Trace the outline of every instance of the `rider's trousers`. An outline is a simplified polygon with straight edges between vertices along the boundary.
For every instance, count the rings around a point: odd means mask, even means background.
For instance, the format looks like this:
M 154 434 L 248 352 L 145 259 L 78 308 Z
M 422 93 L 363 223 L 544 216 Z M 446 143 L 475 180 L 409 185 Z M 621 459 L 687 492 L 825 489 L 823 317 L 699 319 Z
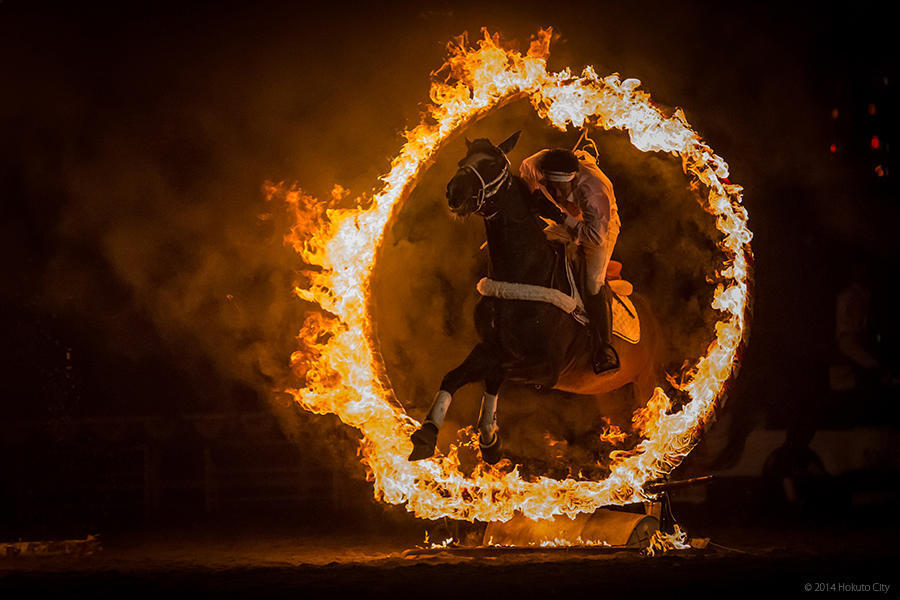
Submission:
M 601 287 L 605 284 L 607 268 L 618 236 L 620 227 L 617 220 L 613 220 L 609 225 L 608 234 L 603 243 L 589 246 L 581 245 L 580 248 L 585 260 L 585 281 L 587 294 L 592 296 L 599 293 Z

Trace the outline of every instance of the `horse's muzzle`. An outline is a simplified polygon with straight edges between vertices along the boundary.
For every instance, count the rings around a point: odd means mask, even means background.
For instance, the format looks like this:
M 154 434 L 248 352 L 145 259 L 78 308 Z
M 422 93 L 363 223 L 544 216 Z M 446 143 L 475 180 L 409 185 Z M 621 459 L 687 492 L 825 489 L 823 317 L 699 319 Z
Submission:
M 471 213 L 474 205 L 474 200 L 471 198 L 467 198 L 461 201 L 457 201 L 453 198 L 448 197 L 448 207 L 451 213 L 460 217 L 464 217 Z

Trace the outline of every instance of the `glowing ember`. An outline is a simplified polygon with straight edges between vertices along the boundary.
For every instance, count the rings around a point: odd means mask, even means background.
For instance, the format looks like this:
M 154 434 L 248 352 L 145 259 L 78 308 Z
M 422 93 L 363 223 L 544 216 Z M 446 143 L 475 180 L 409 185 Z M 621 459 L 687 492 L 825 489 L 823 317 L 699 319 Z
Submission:
M 607 547 L 610 545 L 604 541 L 584 540 L 579 536 L 573 541 L 557 538 L 540 542 L 539 547 L 591 547 L 598 546 Z
M 602 540 L 584 540 L 579 536 L 574 540 L 570 540 L 558 538 L 536 542 L 531 542 L 527 545 L 531 547 L 554 548 L 603 547 L 610 547 L 610 544 Z M 491 537 L 485 545 L 490 547 L 501 548 L 512 548 L 519 547 L 513 545 L 494 543 Z
M 426 530 L 422 548 L 423 547 L 429 549 L 436 549 L 447 548 L 454 544 L 455 540 L 452 536 L 445 539 L 439 543 L 434 542 L 430 542 L 429 535 Z
M 486 34 L 474 49 L 462 37 L 450 46 L 450 56 L 431 88 L 427 119 L 406 134 L 407 141 L 382 180 L 383 188 L 359 209 L 329 209 L 294 188 L 285 192 L 298 220 L 288 240 L 311 268 L 306 282 L 295 290 L 299 297 L 318 304 L 326 315 L 311 314 L 298 337 L 302 348 L 292 356 L 292 365 L 303 383 L 299 389 L 288 390 L 302 407 L 317 414 L 334 414 L 362 433 L 361 455 L 374 483 L 375 497 L 390 503 L 403 504 L 419 517 L 492 521 L 510 519 L 516 510 L 533 519 L 595 511 L 600 506 L 644 501 L 643 483 L 669 473 L 690 450 L 710 417 L 738 358 L 748 303 L 750 240 L 746 211 L 741 205 L 741 187 L 728 181 L 728 166 L 690 127 L 681 109 L 667 116 L 639 89 L 640 81 L 612 75 L 600 79 L 590 66 L 579 75 L 547 72 L 550 30 L 538 33 L 526 54 L 501 48 L 498 37 Z M 681 389 L 690 399 L 677 414 L 666 414 L 672 404 L 659 387 L 637 421 L 647 439 L 613 460 L 609 477 L 602 481 L 557 480 L 541 477 L 527 481 L 507 464 L 496 468 L 479 465 L 469 477 L 460 472 L 456 447 L 446 456 L 415 462 L 405 460 L 412 447 L 408 437 L 420 424 L 406 414 L 382 376 L 384 369 L 375 349 L 368 306 L 369 282 L 383 235 L 394 213 L 443 143 L 473 120 L 521 94 L 527 95 L 540 116 L 559 129 L 586 124 L 625 131 L 639 150 L 671 153 L 682 160 L 684 172 L 702 195 L 701 206 L 715 216 L 726 260 L 715 275 L 719 281 L 711 307 L 720 313 L 714 340 L 682 380 Z M 343 189 L 335 188 L 335 200 L 345 195 Z

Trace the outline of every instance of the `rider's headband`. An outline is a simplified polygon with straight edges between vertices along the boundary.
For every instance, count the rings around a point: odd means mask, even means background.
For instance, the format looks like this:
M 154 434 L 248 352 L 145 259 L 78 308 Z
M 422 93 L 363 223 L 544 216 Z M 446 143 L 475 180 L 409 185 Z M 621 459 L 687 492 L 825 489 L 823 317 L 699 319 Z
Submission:
M 548 181 L 557 182 L 567 182 L 572 181 L 575 177 L 575 172 L 547 171 L 543 171 L 544 176 Z

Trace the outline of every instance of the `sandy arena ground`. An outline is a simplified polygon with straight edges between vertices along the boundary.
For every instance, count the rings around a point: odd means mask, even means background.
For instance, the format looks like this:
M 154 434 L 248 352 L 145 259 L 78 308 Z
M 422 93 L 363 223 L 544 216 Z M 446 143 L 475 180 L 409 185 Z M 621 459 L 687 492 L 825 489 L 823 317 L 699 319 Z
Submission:
M 474 557 L 445 554 L 423 557 L 402 556 L 403 551 L 422 543 L 421 536 L 352 535 L 247 533 L 213 534 L 157 533 L 103 540 L 103 550 L 92 556 L 0 559 L 0 597 L 12 599 L 12 592 L 39 592 L 70 597 L 155 597 L 176 591 L 245 596 L 335 597 L 335 593 L 371 595 L 403 594 L 427 598 L 511 593 L 571 597 L 580 593 L 617 598 L 644 592 L 689 593 L 693 596 L 763 594 L 775 598 L 824 593 L 859 593 L 863 597 L 898 598 L 897 527 L 824 532 L 807 529 L 795 531 L 729 530 L 702 533 L 721 545 L 647 558 L 629 550 L 600 555 L 570 550 Z

